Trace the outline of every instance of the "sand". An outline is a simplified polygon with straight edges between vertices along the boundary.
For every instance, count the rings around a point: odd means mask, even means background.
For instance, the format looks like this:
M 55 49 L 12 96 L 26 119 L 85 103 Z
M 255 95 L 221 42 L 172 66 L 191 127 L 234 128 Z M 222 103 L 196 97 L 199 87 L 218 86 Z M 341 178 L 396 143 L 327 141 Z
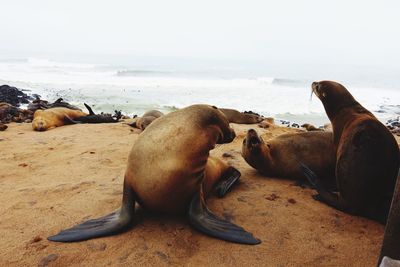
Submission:
M 254 125 L 233 125 L 238 137 L 232 143 L 219 146 L 210 153 L 221 157 L 224 152 L 230 153 L 232 157 L 224 158 L 242 172 L 241 182 L 223 200 L 212 196 L 208 201 L 209 207 L 216 213 L 242 226 L 263 241 L 261 245 L 253 246 L 234 244 L 212 238 L 199 233 L 191 228 L 186 217 L 150 214 L 139 208 L 136 225 L 129 231 L 118 235 L 76 243 L 56 243 L 47 241 L 46 237 L 85 220 L 107 214 L 120 206 L 123 177 L 129 152 L 140 132 L 121 122 L 116 124 L 78 125 L 65 126 L 44 132 L 33 132 L 30 124 L 11 123 L 6 131 L 0 133 L 0 237 L 0 266 L 165 266 L 169 265 L 194 266 L 375 266 L 380 248 L 384 226 L 367 219 L 344 214 L 312 199 L 313 190 L 294 186 L 294 181 L 261 176 L 244 161 L 240 154 L 242 141 L 248 128 L 254 128 L 266 138 L 297 130 L 281 127 L 262 129 Z

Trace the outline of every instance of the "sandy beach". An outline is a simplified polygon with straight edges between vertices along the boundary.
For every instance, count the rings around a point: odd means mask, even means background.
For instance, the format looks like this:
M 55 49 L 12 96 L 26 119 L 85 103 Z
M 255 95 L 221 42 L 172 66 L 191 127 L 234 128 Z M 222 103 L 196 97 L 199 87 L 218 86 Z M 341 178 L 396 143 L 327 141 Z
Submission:
M 244 125 L 232 124 L 238 137 L 231 143 L 218 146 L 210 153 L 222 158 L 223 153 L 227 152 L 232 156 L 224 158 L 242 172 L 241 182 L 224 198 L 211 197 L 208 201 L 209 207 L 217 214 L 239 224 L 263 241 L 260 245 L 252 246 L 233 244 L 206 236 L 192 229 L 185 217 L 151 214 L 139 208 L 135 226 L 127 232 L 114 236 L 76 243 L 56 243 L 47 241 L 47 237 L 84 220 L 105 215 L 120 206 L 123 179 L 128 153 L 141 131 L 130 127 L 125 122 L 112 124 L 70 125 L 43 132 L 34 132 L 28 123 L 10 123 L 8 129 L 0 134 L 0 200 L 2 204 L 0 226 L 0 266 L 9 266 L 158 266 L 176 265 L 185 266 L 375 266 L 380 248 L 384 226 L 370 220 L 345 214 L 311 199 L 314 190 L 294 186 L 294 181 L 261 176 L 244 161 L 240 154 L 242 141 L 248 128 L 255 128 L 265 139 L 285 133 L 301 130 L 284 127 L 260 128 L 255 125 Z

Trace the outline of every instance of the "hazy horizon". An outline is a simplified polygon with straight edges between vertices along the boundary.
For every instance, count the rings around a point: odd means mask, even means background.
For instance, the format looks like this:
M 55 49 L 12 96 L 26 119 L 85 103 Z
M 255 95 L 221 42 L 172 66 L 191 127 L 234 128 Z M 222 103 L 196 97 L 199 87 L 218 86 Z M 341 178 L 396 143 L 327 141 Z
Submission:
M 378 80 L 395 85 L 400 71 L 400 54 L 397 50 L 400 46 L 400 18 L 397 14 L 400 4 L 395 1 L 326 1 L 308 0 L 299 2 L 287 1 L 247 1 L 243 3 L 223 0 L 218 2 L 207 0 L 195 3 L 187 1 L 131 1 L 119 0 L 113 1 L 41 0 L 35 1 L 21 0 L 17 1 L 5 0 L 0 3 L 2 12 L 0 19 L 0 32 L 3 42 L 0 42 L 0 59 L 36 57 L 69 62 L 102 63 L 125 66 L 152 68 L 157 67 L 183 70 L 222 70 L 287 78 L 338 79 L 346 80 L 352 77 L 369 82 Z

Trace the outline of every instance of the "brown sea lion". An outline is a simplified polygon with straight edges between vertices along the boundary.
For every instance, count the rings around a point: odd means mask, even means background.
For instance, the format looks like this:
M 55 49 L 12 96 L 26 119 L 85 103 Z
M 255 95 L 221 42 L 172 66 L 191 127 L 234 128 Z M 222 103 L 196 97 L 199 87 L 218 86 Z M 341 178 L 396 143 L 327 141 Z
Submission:
M 251 112 L 245 112 L 245 113 L 237 111 L 238 110 L 224 108 L 220 108 L 220 109 L 225 115 L 230 123 L 247 124 L 253 124 L 258 123 L 264 120 L 264 118 L 258 114 Z
M 127 229 L 133 222 L 136 202 L 148 211 L 167 213 L 188 213 L 190 224 L 196 229 L 208 235 L 228 241 L 247 244 L 257 244 L 261 242 L 242 228 L 215 216 L 206 206 L 205 197 L 210 191 L 214 184 L 223 179 L 218 188 L 222 197 L 240 176 L 240 172 L 217 159 L 209 156 L 209 151 L 213 149 L 216 144 L 229 143 L 234 139 L 235 133 L 229 126 L 228 120 L 217 108 L 206 105 L 195 105 L 167 114 L 154 121 L 138 138 L 134 144 L 130 153 L 125 174 L 122 204 L 121 209 L 104 217 L 88 221 L 63 231 L 56 235 L 48 238 L 50 241 L 67 242 L 80 241 L 102 236 L 112 235 Z
M 303 124 L 300 126 L 304 128 L 308 131 L 323 131 L 323 129 L 315 127 L 314 125 L 307 123 Z
M 137 120 L 130 124 L 129 125 L 136 128 L 143 130 L 149 126 L 153 121 L 160 117 L 164 115 L 163 113 L 157 110 L 151 110 L 146 112 L 141 116 L 142 117 L 137 118 Z
M 383 242 L 379 259 L 378 264 L 385 257 L 390 257 L 391 259 L 400 260 L 400 172 L 397 179 L 396 187 L 394 193 L 390 210 L 385 231 Z M 400 265 L 400 261 L 396 263 Z
M 36 110 L 32 123 L 33 130 L 39 131 L 43 131 L 68 124 L 75 123 L 72 121 L 76 118 L 89 115 L 79 110 L 74 110 L 61 107 L 54 108 L 43 110 Z
M 335 188 L 335 178 L 334 174 L 335 162 L 335 155 L 333 145 L 333 138 L 332 133 L 326 132 L 309 132 L 289 133 L 280 135 L 265 142 L 257 133 L 254 129 L 250 129 L 247 133 L 246 137 L 243 141 L 242 150 L 242 155 L 248 164 L 259 171 L 263 175 L 271 177 L 291 178 L 300 181 L 305 179 L 304 175 L 299 168 L 299 161 L 311 166 L 329 188 Z
M 312 90 L 322 102 L 333 127 L 334 145 L 336 153 L 336 167 L 335 172 L 338 189 L 338 194 L 327 191 L 318 178 L 310 169 L 303 165 L 302 169 L 307 177 L 314 185 L 319 193 L 315 198 L 339 210 L 355 215 L 359 215 L 376 220 L 382 223 L 386 222 L 394 189 L 400 161 L 399 156 L 399 148 L 393 136 L 385 126 L 377 120 L 375 116 L 357 102 L 344 86 L 336 82 L 330 81 L 322 81 L 312 83 Z

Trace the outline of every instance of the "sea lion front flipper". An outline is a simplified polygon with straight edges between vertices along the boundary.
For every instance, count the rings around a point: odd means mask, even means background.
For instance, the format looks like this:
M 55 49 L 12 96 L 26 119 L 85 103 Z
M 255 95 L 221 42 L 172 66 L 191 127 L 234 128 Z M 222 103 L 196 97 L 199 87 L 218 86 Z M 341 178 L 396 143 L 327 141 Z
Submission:
M 95 115 L 95 114 L 90 106 L 85 103 L 84 104 L 85 106 L 89 112 L 89 115 Z
M 203 195 L 202 186 L 199 191 L 195 194 L 191 201 L 188 213 L 190 223 L 195 229 L 208 235 L 220 239 L 236 243 L 256 245 L 262 242 L 255 238 L 251 233 L 247 232 L 241 227 L 234 224 L 226 220 L 220 219 L 209 210 L 206 205 Z
M 300 168 L 303 173 L 307 178 L 310 183 L 314 186 L 318 193 L 318 195 L 314 195 L 313 197 L 314 199 L 322 202 L 327 204 L 328 205 L 344 212 L 352 213 L 347 206 L 343 199 L 338 194 L 331 192 L 328 191 L 314 172 L 304 164 L 300 162 Z
M 223 178 L 221 180 L 216 186 L 215 189 L 217 193 L 218 197 L 222 198 L 226 195 L 228 191 L 232 188 L 232 186 L 238 182 L 241 175 L 240 171 L 233 167 L 230 167 L 225 173 Z
M 120 209 L 106 216 L 96 219 L 89 220 L 83 223 L 62 231 L 56 235 L 48 237 L 48 240 L 58 242 L 73 242 L 82 241 L 94 238 L 113 235 L 126 230 L 132 225 L 135 208 L 135 194 L 132 188 L 128 184 L 124 183 L 122 206 Z

